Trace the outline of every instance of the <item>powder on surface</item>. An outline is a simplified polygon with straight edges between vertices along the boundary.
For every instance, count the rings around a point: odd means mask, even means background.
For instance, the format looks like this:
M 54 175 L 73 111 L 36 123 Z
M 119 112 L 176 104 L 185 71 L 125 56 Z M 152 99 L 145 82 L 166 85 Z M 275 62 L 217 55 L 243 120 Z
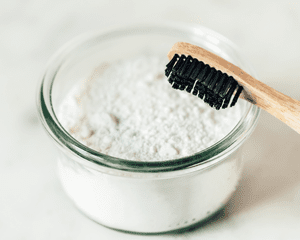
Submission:
M 192 155 L 216 143 L 228 134 L 240 120 L 242 112 L 239 101 L 235 107 L 218 111 L 210 107 L 200 99 L 187 92 L 172 89 L 163 73 L 167 60 L 154 56 L 142 56 L 114 63 L 106 67 L 97 77 L 90 81 L 83 80 L 76 85 L 64 99 L 57 114 L 62 126 L 76 139 L 85 145 L 100 152 L 111 156 L 130 160 L 147 161 L 163 161 Z

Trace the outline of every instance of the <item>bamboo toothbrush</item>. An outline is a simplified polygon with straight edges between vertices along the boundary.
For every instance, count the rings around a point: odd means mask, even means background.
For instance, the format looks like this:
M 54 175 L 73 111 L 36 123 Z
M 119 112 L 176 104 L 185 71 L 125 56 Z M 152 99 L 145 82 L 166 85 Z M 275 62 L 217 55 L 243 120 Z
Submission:
M 200 47 L 184 42 L 177 42 L 168 53 L 168 57 L 170 61 L 167 65 L 165 73 L 169 81 L 173 88 L 187 91 L 201 98 L 212 107 L 217 109 L 230 107 L 235 105 L 236 101 L 240 98 L 244 99 L 256 105 L 262 109 L 268 112 L 289 126 L 300 134 L 300 102 L 275 90 L 251 76 L 238 67 L 218 56 Z

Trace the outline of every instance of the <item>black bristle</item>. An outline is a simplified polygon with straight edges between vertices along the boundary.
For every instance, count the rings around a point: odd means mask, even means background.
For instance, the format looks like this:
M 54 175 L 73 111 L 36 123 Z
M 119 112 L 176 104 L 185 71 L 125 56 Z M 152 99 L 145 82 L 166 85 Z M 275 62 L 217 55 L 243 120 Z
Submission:
M 196 83 L 199 84 L 198 87 L 198 97 L 202 99 L 203 99 L 206 92 L 206 90 L 204 86 L 198 82 Z
M 232 83 L 232 84 L 229 90 L 226 95 L 227 97 L 227 95 L 230 96 L 231 99 L 231 97 L 235 91 L 238 86 L 238 85 L 237 81 L 233 80 Z
M 212 94 L 212 100 L 211 100 L 213 103 L 213 108 L 214 106 L 217 110 L 218 101 L 218 98 L 220 98 L 213 93 Z
M 191 63 L 189 67 L 186 71 L 183 77 L 187 79 L 192 77 L 191 76 L 191 75 L 196 66 L 198 61 L 194 59 L 191 59 Z
M 185 91 L 186 85 L 181 84 L 179 87 L 179 90 L 183 91 L 184 89 Z
M 179 57 L 178 53 L 177 55 L 176 53 L 171 60 L 166 66 L 165 73 L 166 76 L 168 77 L 171 72 L 174 65 Z
M 210 92 L 211 96 L 211 102 L 213 102 L 213 107 L 215 107 L 215 109 L 218 104 L 218 102 L 219 96 L 216 95 L 211 91 L 210 90 L 211 94 Z
M 178 72 L 182 67 L 183 64 L 185 60 L 185 56 L 183 55 L 181 55 L 174 66 L 173 65 L 172 72 L 176 72 L 174 73 L 178 74 Z
M 210 90 L 206 89 L 205 97 L 204 102 L 205 102 L 211 106 L 212 107 L 213 107 L 215 102 L 214 100 L 214 96 L 212 92 Z
M 172 86 L 174 89 L 179 89 L 179 85 L 178 84 L 174 82 Z
M 205 78 L 210 68 L 209 65 L 204 65 L 206 66 L 202 69 L 204 70 L 201 70 L 197 76 L 197 80 L 200 82 L 203 82 L 204 80 L 204 76 Z
M 214 68 L 210 68 L 208 74 L 202 84 L 207 87 L 211 81 L 216 72 L 216 69 Z
M 236 92 L 231 104 L 230 107 L 233 107 L 236 103 L 243 89 L 243 87 L 241 86 L 239 86 L 237 92 Z
M 204 63 L 202 62 L 197 61 L 199 60 L 194 59 L 194 60 L 196 63 L 196 65 L 190 76 L 190 78 L 196 81 L 197 77 L 199 73 L 202 69 L 204 67 Z
M 222 73 L 219 69 L 214 76 L 213 76 L 211 81 L 208 85 L 208 87 L 207 85 L 208 89 L 212 90 L 214 89 L 216 84 L 220 77 Z
M 208 104 L 210 103 L 210 97 L 208 93 L 206 92 L 203 98 L 203 101 Z
M 184 78 L 180 77 L 179 75 L 175 74 L 174 81 L 177 85 L 178 83 L 177 89 L 182 90 L 186 89 L 185 88 L 185 82 Z
M 196 96 L 197 94 L 198 96 L 198 91 L 195 87 L 192 92 L 192 94 Z
M 175 74 L 173 73 L 172 72 L 168 79 L 168 82 L 172 85 L 174 81 Z
M 231 99 L 232 96 L 236 89 L 238 85 L 236 81 L 234 80 L 233 79 L 231 86 L 226 95 L 225 98 L 227 98 Z
M 221 74 L 220 79 L 217 81 L 216 86 L 213 91 L 214 91 L 215 94 L 219 95 L 219 92 L 222 88 L 224 82 L 227 77 L 227 74 Z
M 189 56 L 185 59 L 183 66 L 182 64 L 182 67 L 178 73 L 179 75 L 185 78 L 186 78 L 185 74 L 190 67 L 192 58 L 193 57 Z
M 168 77 L 169 77 L 170 74 L 172 70 L 172 68 L 166 68 L 165 71 L 165 76 Z
M 168 80 L 168 82 L 172 85 L 174 81 L 172 77 L 169 77 Z
M 220 97 L 217 97 L 215 105 L 216 110 L 219 110 L 223 104 L 224 99 Z
M 223 109 L 227 108 L 229 104 L 230 100 L 231 99 L 226 99 L 225 97 L 225 99 L 222 106 Z
M 227 93 L 225 97 L 225 100 L 223 104 L 222 108 L 227 108 L 230 102 L 232 95 L 234 92 L 236 88 L 237 84 L 237 82 L 236 81 L 232 82 L 231 80 L 231 86 Z
M 186 91 L 189 93 L 191 93 L 192 89 L 192 86 L 187 86 Z
M 175 54 L 168 64 L 167 63 L 166 67 L 171 67 L 172 68 L 179 57 L 179 55 L 177 54 Z
M 165 74 L 168 78 L 169 83 L 171 84 L 174 89 L 185 90 L 190 93 L 197 96 L 202 99 L 206 103 L 218 110 L 221 108 L 227 108 L 230 103 L 230 107 L 235 105 L 244 87 L 238 85 L 238 82 L 232 77 L 200 61 L 190 56 L 187 56 L 175 54 L 169 63 L 166 65 Z
M 222 87 L 218 94 L 220 95 L 218 96 L 224 97 L 225 97 L 225 96 L 229 90 L 232 84 L 233 79 L 234 80 L 231 76 L 230 78 L 227 74 L 227 77 L 224 82 Z
M 210 106 L 210 107 L 214 107 L 214 102 L 212 101 L 208 103 Z
M 187 85 L 186 91 L 190 93 L 191 93 L 192 89 L 193 89 L 194 83 L 195 81 L 191 79 L 188 79 L 186 80 L 187 82 L 186 81 Z

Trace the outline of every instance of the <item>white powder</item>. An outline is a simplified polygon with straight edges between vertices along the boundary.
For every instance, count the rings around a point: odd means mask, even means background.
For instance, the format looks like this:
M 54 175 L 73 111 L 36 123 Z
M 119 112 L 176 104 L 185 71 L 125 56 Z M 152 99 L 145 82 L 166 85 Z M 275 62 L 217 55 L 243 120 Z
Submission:
M 102 66 L 95 70 L 91 78 L 82 80 L 71 90 L 62 103 L 58 114 L 58 118 L 63 126 L 79 141 L 91 148 L 108 155 L 125 159 L 144 161 L 163 161 L 192 155 L 210 146 L 220 140 L 232 130 L 241 117 L 241 107 L 238 102 L 235 107 L 218 111 L 210 107 L 197 97 L 184 91 L 174 90 L 168 82 L 164 74 L 166 59 L 150 56 L 141 56 L 137 58 Z
M 242 106 L 239 102 L 234 108 L 218 111 L 211 108 L 200 99 L 189 93 L 172 89 L 163 73 L 166 62 L 158 57 L 143 56 L 112 64 L 99 66 L 90 77 L 79 82 L 69 93 L 63 101 L 58 112 L 58 117 L 61 123 L 76 139 L 84 144 L 105 154 L 126 159 L 146 161 L 165 160 L 188 156 L 204 149 L 217 142 L 232 130 L 241 117 Z M 97 166 L 97 170 L 85 166 L 62 154 L 58 162 L 60 178 L 65 191 L 79 209 L 92 219 L 104 225 L 122 230 L 147 233 L 168 231 L 188 226 L 204 219 L 219 209 L 224 205 L 235 190 L 241 171 L 241 160 L 240 151 L 233 151 L 225 160 L 203 170 L 193 165 L 192 174 L 181 172 L 151 173 L 120 171 L 116 169 Z

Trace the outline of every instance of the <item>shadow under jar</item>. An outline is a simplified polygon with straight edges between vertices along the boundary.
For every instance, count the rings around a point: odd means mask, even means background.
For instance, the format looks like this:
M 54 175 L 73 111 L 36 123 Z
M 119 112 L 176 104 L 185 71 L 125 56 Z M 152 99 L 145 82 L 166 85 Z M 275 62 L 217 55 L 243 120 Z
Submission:
M 46 130 L 59 148 L 58 165 L 60 179 L 64 190 L 77 207 L 86 215 L 95 221 L 108 227 L 120 230 L 141 233 L 160 233 L 184 228 L 206 219 L 224 206 L 235 190 L 239 180 L 242 169 L 242 145 L 252 132 L 256 125 L 260 111 L 256 106 L 240 100 L 243 110 L 241 119 L 232 131 L 217 143 L 202 151 L 187 157 L 162 161 L 133 161 L 112 157 L 98 152 L 82 144 L 72 137 L 63 127 L 56 116 L 59 106 L 69 91 L 78 81 L 90 75 L 97 66 L 122 60 L 145 53 L 160 56 L 166 56 L 171 46 L 178 41 L 185 41 L 203 47 L 233 63 L 253 75 L 253 72 L 247 63 L 243 60 L 239 51 L 230 41 L 217 33 L 198 25 L 167 24 L 130 26 L 105 32 L 90 33 L 77 38 L 66 45 L 53 57 L 47 66 L 38 93 L 38 109 L 41 120 Z

